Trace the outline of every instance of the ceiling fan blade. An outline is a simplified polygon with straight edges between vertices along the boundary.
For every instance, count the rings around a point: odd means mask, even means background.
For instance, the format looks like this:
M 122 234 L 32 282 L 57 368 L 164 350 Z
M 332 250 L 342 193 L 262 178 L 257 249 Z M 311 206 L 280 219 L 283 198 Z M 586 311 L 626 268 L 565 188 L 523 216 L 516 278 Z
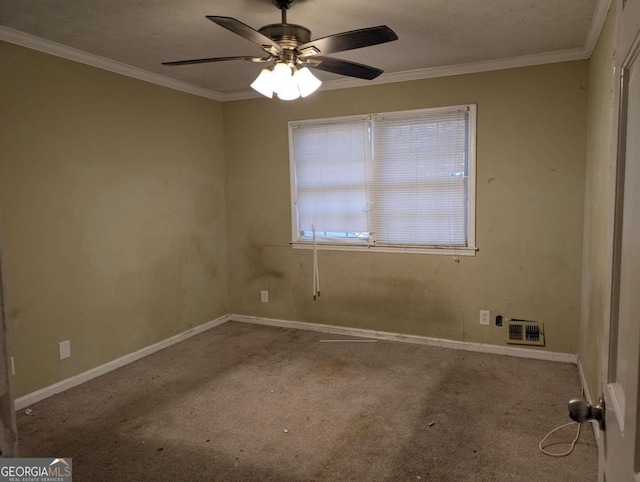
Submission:
M 272 57 L 263 57 L 241 56 L 233 56 L 231 57 L 224 57 L 206 58 L 186 60 L 167 62 L 163 62 L 162 65 L 173 66 L 196 64 L 204 63 L 225 61 L 236 60 L 244 60 L 254 62 L 265 62 L 269 61 Z
M 319 53 L 326 54 L 355 49 L 393 41 L 399 39 L 394 31 L 388 27 L 383 25 L 340 33 L 310 41 L 297 48 L 301 55 L 315 55 Z
M 383 70 L 377 68 L 340 59 L 318 56 L 314 56 L 307 65 L 313 68 L 324 71 L 362 79 L 371 80 L 383 73 Z
M 267 37 L 256 30 L 234 18 L 221 16 L 208 16 L 205 17 L 213 22 L 250 41 L 256 44 L 269 53 L 274 54 L 282 52 L 282 47 L 268 37 Z

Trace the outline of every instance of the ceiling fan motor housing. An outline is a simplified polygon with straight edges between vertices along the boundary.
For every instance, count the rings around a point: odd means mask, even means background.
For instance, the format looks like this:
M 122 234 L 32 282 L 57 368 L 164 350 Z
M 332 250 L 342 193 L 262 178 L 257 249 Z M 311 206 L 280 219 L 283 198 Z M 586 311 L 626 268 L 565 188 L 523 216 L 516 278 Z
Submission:
M 292 7 L 296 2 L 296 0 L 272 0 L 272 3 L 277 6 L 280 10 L 286 10 Z
M 305 27 L 293 24 L 272 24 L 262 27 L 257 31 L 263 35 L 271 39 L 285 49 L 295 49 L 300 45 L 304 44 L 310 41 L 311 37 L 311 31 Z

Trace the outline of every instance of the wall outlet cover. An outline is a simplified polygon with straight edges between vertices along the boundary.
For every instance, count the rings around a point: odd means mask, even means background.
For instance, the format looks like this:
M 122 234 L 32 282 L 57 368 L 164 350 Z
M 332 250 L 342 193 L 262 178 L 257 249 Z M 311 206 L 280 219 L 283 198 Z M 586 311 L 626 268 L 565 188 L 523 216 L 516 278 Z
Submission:
M 490 311 L 486 310 L 480 310 L 480 324 L 483 325 L 490 325 Z
M 66 340 L 59 343 L 59 354 L 60 360 L 62 360 L 70 357 L 71 356 L 70 345 L 70 340 Z

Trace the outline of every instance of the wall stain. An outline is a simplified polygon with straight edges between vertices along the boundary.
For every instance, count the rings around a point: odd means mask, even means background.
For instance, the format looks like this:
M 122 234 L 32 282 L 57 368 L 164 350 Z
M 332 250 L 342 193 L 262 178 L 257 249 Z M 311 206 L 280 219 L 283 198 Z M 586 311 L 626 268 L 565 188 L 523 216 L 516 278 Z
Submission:
M 120 273 L 115 277 L 115 289 L 123 312 L 133 323 L 135 336 L 151 340 L 162 339 L 174 334 L 176 324 L 183 323 L 187 326 L 193 326 L 213 311 L 215 302 L 208 294 L 218 274 L 218 262 L 214 252 L 208 249 L 202 239 L 200 233 L 194 232 L 177 237 L 152 260 L 148 260 L 143 256 L 131 271 Z
M 257 245 L 248 247 L 244 251 L 247 258 L 249 270 L 249 278 L 254 279 L 271 278 L 281 280 L 286 278 L 286 273 L 283 271 L 267 265 L 264 246 Z
M 202 250 L 202 244 L 200 236 L 198 234 L 194 234 L 191 238 L 192 243 L 194 247 L 198 254 L 201 254 Z
M 21 311 L 16 309 L 15 310 L 11 310 L 7 312 L 7 320 L 12 321 L 14 321 L 19 320 L 19 319 L 21 315 Z
M 374 277 L 373 280 L 374 284 L 384 286 L 389 289 L 406 294 L 411 293 L 415 294 L 424 292 L 425 288 L 423 283 L 411 278 L 407 278 L 396 276 L 386 276 L 384 277 Z
M 222 213 L 222 207 L 220 203 L 221 196 L 218 187 L 217 189 L 213 183 L 206 183 L 208 184 L 201 185 L 193 196 L 194 200 L 195 217 L 198 224 L 201 226 L 210 224 L 220 217 Z

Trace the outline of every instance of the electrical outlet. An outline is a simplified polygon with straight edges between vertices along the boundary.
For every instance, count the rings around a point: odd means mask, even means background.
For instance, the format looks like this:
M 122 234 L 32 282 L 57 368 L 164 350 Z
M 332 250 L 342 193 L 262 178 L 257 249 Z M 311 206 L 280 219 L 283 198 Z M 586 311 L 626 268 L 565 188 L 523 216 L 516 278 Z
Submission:
M 15 376 L 15 361 L 13 356 L 11 356 L 10 359 L 11 375 L 14 376 Z
M 490 311 L 486 310 L 480 310 L 480 324 L 483 325 L 490 325 Z
M 70 345 L 70 340 L 66 340 L 59 343 L 59 354 L 60 360 L 62 360 L 70 357 L 71 356 Z
M 266 303 L 270 302 L 269 301 L 269 298 L 268 291 L 264 290 L 262 290 L 261 293 L 261 302 Z

